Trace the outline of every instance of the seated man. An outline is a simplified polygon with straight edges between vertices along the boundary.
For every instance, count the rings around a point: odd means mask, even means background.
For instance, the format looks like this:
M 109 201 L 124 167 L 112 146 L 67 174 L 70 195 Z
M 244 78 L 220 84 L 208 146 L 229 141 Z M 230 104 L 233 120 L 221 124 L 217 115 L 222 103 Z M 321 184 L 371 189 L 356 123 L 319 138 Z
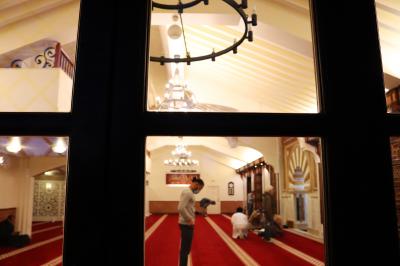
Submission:
M 14 218 L 14 216 L 13 215 L 9 215 L 6 219 L 0 222 L 0 246 L 8 246 L 20 248 L 30 243 L 30 237 L 27 235 L 19 235 L 18 233 L 14 233 L 14 226 L 12 222 Z
M 202 213 L 201 213 L 205 218 L 207 215 L 207 208 L 210 204 L 215 206 L 216 202 L 207 198 L 203 198 L 200 202 L 200 205 Z
M 268 241 L 270 241 L 271 237 L 283 236 L 283 230 L 282 219 L 280 215 L 275 214 L 273 217 L 273 219 L 271 222 L 267 222 L 266 226 L 264 227 L 264 231 L 259 233 L 260 236 L 264 239 Z
M 262 212 L 262 211 L 258 209 L 253 211 L 249 219 L 249 229 L 252 230 L 258 229 L 262 228 L 265 222 L 265 217 Z
M 13 215 L 9 215 L 6 219 L 0 222 L 0 246 L 5 245 L 9 245 L 10 240 L 12 237 L 14 230 L 14 226 L 12 222 L 13 218 Z
M 247 215 L 243 214 L 243 209 L 240 207 L 238 207 L 235 213 L 232 215 L 231 220 L 232 226 L 233 224 L 232 237 L 235 239 L 239 238 L 242 239 L 247 238 L 248 228 L 248 220 Z

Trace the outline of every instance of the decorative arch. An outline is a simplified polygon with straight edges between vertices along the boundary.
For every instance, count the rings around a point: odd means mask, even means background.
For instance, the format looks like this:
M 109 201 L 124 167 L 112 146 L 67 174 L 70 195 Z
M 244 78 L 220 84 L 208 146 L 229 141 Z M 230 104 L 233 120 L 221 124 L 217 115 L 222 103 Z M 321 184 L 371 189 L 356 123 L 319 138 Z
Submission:
M 289 192 L 312 192 L 318 190 L 317 183 L 317 171 L 315 153 L 314 153 L 308 149 L 304 149 L 301 144 L 298 138 L 294 138 L 289 141 L 283 142 L 284 158 L 284 181 L 283 187 L 284 191 Z

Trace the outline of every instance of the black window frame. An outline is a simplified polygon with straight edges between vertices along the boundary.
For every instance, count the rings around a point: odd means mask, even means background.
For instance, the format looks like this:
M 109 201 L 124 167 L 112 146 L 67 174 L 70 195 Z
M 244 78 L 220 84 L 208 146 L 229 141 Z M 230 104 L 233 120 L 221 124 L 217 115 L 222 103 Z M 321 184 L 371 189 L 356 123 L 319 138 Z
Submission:
M 384 261 L 400 265 L 389 136 L 400 135 L 400 116 L 386 113 L 382 68 L 374 0 L 348 2 L 311 0 L 311 8 L 320 102 L 320 114 L 198 113 L 154 113 L 146 111 L 146 100 L 149 26 L 151 9 L 149 0 L 132 3 L 128 1 L 104 2 L 81 0 L 76 74 L 74 84 L 72 113 L 0 113 L 2 124 L 1 135 L 63 135 L 70 136 L 64 245 L 64 265 L 144 265 L 144 161 L 146 136 L 158 135 L 224 136 L 320 136 L 323 141 L 326 265 L 379 265 Z

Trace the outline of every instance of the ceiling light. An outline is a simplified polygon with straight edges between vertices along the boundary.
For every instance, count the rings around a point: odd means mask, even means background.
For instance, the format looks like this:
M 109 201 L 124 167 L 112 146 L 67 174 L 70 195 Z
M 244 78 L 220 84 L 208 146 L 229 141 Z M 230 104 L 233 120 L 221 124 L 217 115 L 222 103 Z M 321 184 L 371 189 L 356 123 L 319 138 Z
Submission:
M 388 88 L 385 88 L 385 93 L 386 93 L 390 90 Z
M 200 165 L 198 160 L 189 159 L 190 156 L 191 158 L 192 153 L 186 149 L 186 145 L 183 143 L 183 139 L 184 138 L 180 137 L 180 142 L 176 147 L 171 153 L 174 157 L 177 157 L 174 159 L 168 159 L 164 160 L 164 164 L 170 166 L 196 166 Z
M 11 139 L 7 146 L 6 145 L 6 150 L 13 153 L 18 153 L 22 148 L 21 141 L 20 137 L 11 137 Z
M 254 9 L 250 17 L 243 10 L 248 8 L 247 0 L 242 0 L 240 4 L 233 0 L 222 0 L 237 12 L 243 21 L 245 29 L 243 34 L 239 41 L 234 40 L 232 45 L 222 50 L 216 52 L 211 48 L 209 54 L 193 57 L 190 56 L 190 52 L 188 51 L 182 17 L 184 9 L 192 7 L 202 2 L 206 5 L 208 5 L 209 0 L 194 0 L 191 2 L 183 3 L 179 0 L 177 5 L 168 5 L 155 2 L 152 2 L 152 7 L 167 10 L 176 10 L 178 13 L 180 21 L 180 27 L 174 23 L 168 30 L 168 34 L 171 38 L 175 39 L 179 38 L 182 32 L 184 44 L 186 52 L 186 57 L 182 58 L 178 58 L 176 57 L 170 58 L 162 56 L 159 57 L 151 56 L 149 61 L 158 62 L 162 65 L 166 63 L 187 63 L 189 66 L 191 62 L 212 59 L 210 60 L 215 61 L 215 58 L 231 51 L 235 54 L 237 53 L 237 47 L 242 44 L 245 39 L 252 43 L 253 39 L 253 33 L 251 26 L 257 26 L 257 16 Z
M 62 154 L 63 153 L 66 151 L 68 147 L 63 137 L 58 137 L 56 141 L 52 147 L 53 152 Z
M 167 31 L 168 35 L 171 39 L 177 39 L 181 37 L 182 33 L 182 28 L 178 25 L 174 24 L 170 26 Z

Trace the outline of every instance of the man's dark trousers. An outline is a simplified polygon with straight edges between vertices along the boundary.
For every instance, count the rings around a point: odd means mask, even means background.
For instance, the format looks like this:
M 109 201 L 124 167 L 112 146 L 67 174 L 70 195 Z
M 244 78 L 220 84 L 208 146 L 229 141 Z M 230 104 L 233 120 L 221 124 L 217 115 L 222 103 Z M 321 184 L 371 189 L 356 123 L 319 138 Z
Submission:
M 194 229 L 194 225 L 189 225 L 179 224 L 179 225 L 181 232 L 181 237 L 180 256 L 180 261 L 179 265 L 182 266 L 187 266 L 188 256 L 190 252 Z

